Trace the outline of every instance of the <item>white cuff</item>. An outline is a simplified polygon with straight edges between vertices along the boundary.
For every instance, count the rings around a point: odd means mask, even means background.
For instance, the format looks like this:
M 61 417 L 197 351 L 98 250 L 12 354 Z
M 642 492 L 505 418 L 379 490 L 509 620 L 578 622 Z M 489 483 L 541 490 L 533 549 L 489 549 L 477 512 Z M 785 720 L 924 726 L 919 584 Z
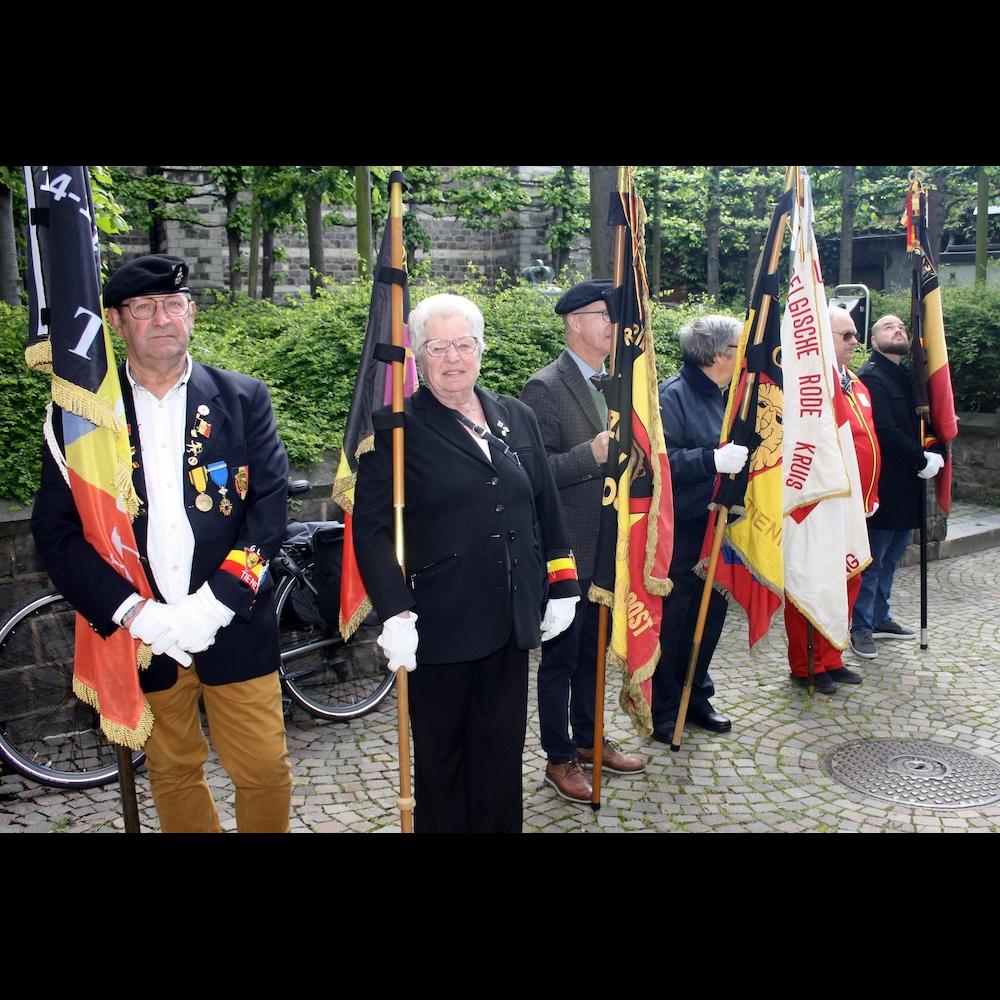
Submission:
M 218 623 L 220 627 L 228 627 L 235 616 L 235 612 L 229 608 L 217 599 L 206 581 L 195 593 L 199 604 L 212 619 Z
M 112 616 L 112 621 L 117 625 L 121 627 L 123 620 L 131 609 L 140 602 L 145 599 L 137 593 L 133 593 L 122 602 Z

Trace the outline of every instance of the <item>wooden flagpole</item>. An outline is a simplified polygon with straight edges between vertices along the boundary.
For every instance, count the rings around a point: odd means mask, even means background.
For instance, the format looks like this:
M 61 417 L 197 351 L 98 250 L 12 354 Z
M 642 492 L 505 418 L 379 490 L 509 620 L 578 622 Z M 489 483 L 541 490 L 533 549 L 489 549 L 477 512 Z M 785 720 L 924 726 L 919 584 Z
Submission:
M 415 801 L 412 794 L 408 697 L 408 673 L 404 667 L 396 671 L 397 725 L 399 756 L 399 793 L 397 804 L 400 811 L 401 833 L 412 833 Z M 405 545 L 404 524 L 405 494 L 404 429 L 402 425 L 392 428 L 393 462 L 393 493 L 394 537 L 396 558 L 405 579 Z M 403 269 L 402 204 L 402 182 L 397 179 L 390 183 L 390 227 L 391 267 L 399 272 Z M 391 288 L 391 315 L 392 345 L 396 348 L 403 348 L 403 287 L 394 281 Z M 394 360 L 392 364 L 392 413 L 402 413 L 404 408 L 404 361 Z M 402 166 L 393 166 L 390 171 L 401 174 Z
M 715 532 L 693 639 L 690 657 L 670 750 L 677 752 L 680 747 L 706 620 L 724 534 L 729 514 L 729 507 L 723 506 L 718 509 Z M 779 228 L 768 263 L 767 276 L 776 274 L 780 257 L 784 230 L 788 217 L 787 211 L 780 217 Z M 772 300 L 771 296 L 767 295 L 762 299 L 754 343 L 755 347 L 762 342 Z M 742 399 L 739 420 L 747 420 L 751 397 L 756 379 L 756 372 L 748 372 Z M 796 182 L 799 171 L 797 167 L 789 166 L 786 171 L 784 191 L 789 191 Z M 730 480 L 735 479 L 735 474 L 730 474 Z
M 596 811 L 601 808 L 601 790 L 604 732 L 604 713 L 606 674 L 606 656 L 609 637 L 609 608 L 602 604 L 599 609 L 596 670 L 595 709 L 591 808 Z M 623 285 L 625 269 L 624 256 L 625 222 L 616 227 L 613 286 L 617 289 Z M 621 327 L 620 316 L 615 323 L 611 344 L 611 352 L 609 364 L 609 377 L 615 377 L 615 350 Z M 626 188 L 626 166 L 618 166 L 617 190 L 620 196 Z M 610 413 L 608 430 L 610 430 Z

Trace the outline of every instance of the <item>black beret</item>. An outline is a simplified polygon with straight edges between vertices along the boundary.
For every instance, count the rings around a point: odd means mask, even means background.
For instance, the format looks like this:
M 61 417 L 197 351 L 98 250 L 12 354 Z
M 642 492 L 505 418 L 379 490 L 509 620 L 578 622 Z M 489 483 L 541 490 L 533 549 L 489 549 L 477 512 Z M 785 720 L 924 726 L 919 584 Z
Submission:
M 573 286 L 560 297 L 555 306 L 555 312 L 559 315 L 565 315 L 597 301 L 603 301 L 603 293 L 612 288 L 613 282 L 607 279 L 590 279 Z
M 154 254 L 139 257 L 127 262 L 116 271 L 108 281 L 104 291 L 104 304 L 106 308 L 116 306 L 135 296 L 189 291 L 187 281 L 189 269 L 187 263 L 179 257 L 163 254 Z

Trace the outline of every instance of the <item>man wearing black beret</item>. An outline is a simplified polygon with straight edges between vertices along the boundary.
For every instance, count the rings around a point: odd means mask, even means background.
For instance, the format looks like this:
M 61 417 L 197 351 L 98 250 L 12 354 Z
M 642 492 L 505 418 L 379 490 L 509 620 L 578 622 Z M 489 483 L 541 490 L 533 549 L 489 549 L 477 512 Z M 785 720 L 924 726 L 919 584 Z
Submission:
M 56 461 L 46 448 L 41 486 L 31 519 L 36 545 L 54 583 L 102 636 L 120 627 L 151 646 L 154 656 L 139 680 L 155 719 L 146 748 L 151 789 L 163 832 L 220 832 L 220 821 L 203 769 L 209 750 L 199 719 L 198 698 L 203 697 L 214 748 L 236 787 L 236 822 L 240 832 L 287 832 L 291 786 L 278 676 L 279 650 L 273 584 L 266 567 L 284 539 L 288 460 L 277 433 L 267 387 L 257 379 L 195 363 L 187 351 L 197 310 L 187 285 L 188 265 L 179 257 L 156 253 L 127 262 L 108 280 L 103 297 L 109 323 L 126 344 L 127 360 L 119 372 L 133 456 L 133 482 L 143 508 L 133 524 L 136 542 L 154 599 L 146 600 L 86 540 L 73 498 Z
M 574 623 L 561 635 L 544 645 L 538 675 L 539 720 L 542 746 L 548 758 L 544 780 L 569 801 L 590 802 L 592 786 L 581 765 L 593 763 L 597 630 L 597 605 L 586 599 L 594 564 L 603 491 L 604 465 L 608 455 L 607 405 L 591 379 L 603 373 L 605 361 L 610 352 L 613 326 L 602 295 L 612 287 L 612 281 L 593 279 L 574 285 L 556 303 L 555 312 L 563 318 L 567 348 L 558 359 L 528 379 L 520 398 L 534 411 L 563 506 L 583 597 L 577 605 Z M 643 759 L 625 754 L 607 739 L 602 750 L 602 770 L 611 773 L 637 773 L 645 768 Z

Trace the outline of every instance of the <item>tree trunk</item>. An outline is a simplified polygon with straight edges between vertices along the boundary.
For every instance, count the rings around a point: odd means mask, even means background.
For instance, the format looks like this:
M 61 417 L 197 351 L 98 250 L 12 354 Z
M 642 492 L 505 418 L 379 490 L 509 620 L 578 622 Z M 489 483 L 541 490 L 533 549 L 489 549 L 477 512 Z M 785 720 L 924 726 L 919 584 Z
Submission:
M 250 249 L 248 275 L 248 294 L 251 299 L 257 299 L 260 250 L 261 224 L 260 206 L 259 199 L 255 196 L 252 210 L 251 223 Z
M 235 299 L 242 287 L 241 252 L 241 243 L 239 229 L 230 223 L 237 207 L 238 199 L 238 191 L 226 191 L 225 204 L 227 215 L 226 229 L 228 250 L 229 268 L 229 292 L 231 301 Z
M 591 264 L 591 273 L 593 278 L 613 279 L 614 273 L 614 229 L 608 225 L 608 213 L 610 197 L 617 189 L 617 166 L 590 166 Z
M 721 167 L 712 165 L 709 192 L 709 199 L 706 220 L 707 248 L 707 294 L 718 301 L 721 293 L 720 274 L 720 248 L 719 244 L 721 211 Z
M 166 240 L 165 221 L 155 213 L 160 206 L 154 201 L 149 199 L 147 206 L 150 213 L 150 223 L 148 229 L 149 253 L 157 254 L 166 252 L 167 241 Z M 146 166 L 145 173 L 147 177 L 160 176 L 164 174 L 163 166 Z
M 759 228 L 755 228 L 748 234 L 748 246 L 745 277 L 745 294 L 748 304 L 752 290 L 753 280 L 764 239 L 764 234 Z M 765 219 L 767 214 L 768 202 L 767 166 L 763 165 L 758 168 L 765 179 L 755 188 L 753 210 L 753 220 L 760 221 Z
M 975 284 L 980 285 L 986 285 L 987 279 L 988 241 L 987 242 L 988 228 L 989 187 L 984 166 L 977 166 L 977 214 L 976 237 L 975 266 Z
M 935 263 L 938 261 L 940 253 L 948 207 L 948 178 L 943 172 L 931 175 L 931 186 L 935 189 L 928 193 L 928 248 Z
M 263 231 L 262 244 L 262 299 L 273 300 L 275 284 L 274 279 L 274 237 L 275 231 L 272 225 Z
M 853 259 L 853 240 L 857 203 L 855 195 L 855 176 L 856 166 L 841 166 L 842 174 L 842 218 L 840 240 L 838 284 L 848 284 L 852 283 Z
M 359 263 L 359 276 L 366 276 L 370 278 L 373 267 L 372 240 L 371 185 L 371 166 L 355 166 L 355 185 L 357 248 Z
M 324 273 L 325 269 L 322 210 L 322 195 L 314 191 L 309 191 L 306 196 L 307 236 L 309 255 L 310 277 L 310 293 L 313 298 L 318 297 L 318 291 L 324 284 Z
M 13 195 L 11 189 L 0 182 L 0 300 L 11 306 L 20 305 L 20 289 L 13 212 Z
M 651 294 L 655 297 L 659 295 L 661 288 L 662 227 L 660 185 L 661 178 L 659 166 L 653 166 L 654 172 L 652 190 L 652 235 L 649 268 Z

